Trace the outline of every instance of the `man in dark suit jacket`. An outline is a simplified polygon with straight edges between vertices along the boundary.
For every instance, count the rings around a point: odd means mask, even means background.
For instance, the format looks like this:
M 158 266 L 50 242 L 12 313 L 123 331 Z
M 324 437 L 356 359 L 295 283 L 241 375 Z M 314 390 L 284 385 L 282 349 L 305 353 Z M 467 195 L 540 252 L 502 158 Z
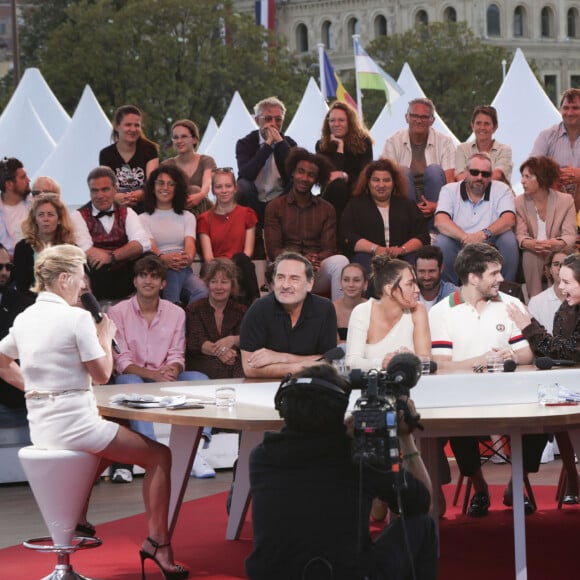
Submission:
M 265 207 L 268 201 L 277 197 L 287 191 L 289 178 L 285 170 L 285 162 L 291 148 L 296 146 L 296 142 L 281 132 L 286 109 L 284 104 L 275 97 L 268 97 L 255 105 L 255 119 L 259 129 L 251 132 L 236 143 L 236 158 L 238 166 L 238 204 L 249 207 L 256 211 L 260 225 L 263 225 Z

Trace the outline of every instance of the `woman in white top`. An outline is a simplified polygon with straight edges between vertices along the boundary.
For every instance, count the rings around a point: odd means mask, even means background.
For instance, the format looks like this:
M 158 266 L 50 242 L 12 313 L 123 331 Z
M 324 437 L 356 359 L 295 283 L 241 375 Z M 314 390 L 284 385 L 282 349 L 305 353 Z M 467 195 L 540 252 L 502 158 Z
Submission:
M 48 247 L 40 253 L 35 264 L 35 291 L 39 293 L 36 303 L 17 317 L 10 332 L 0 343 L 0 367 L 11 367 L 17 379 L 14 383 L 25 391 L 31 439 L 37 447 L 48 449 L 70 449 L 93 453 L 103 459 L 98 474 L 112 461 L 125 461 L 143 466 L 146 470 L 143 491 L 149 526 L 149 536 L 142 546 L 142 559 L 152 557 L 170 578 L 187 578 L 188 571 L 174 563 L 168 528 L 171 456 L 168 448 L 113 422 L 105 420 L 99 415 L 91 384 L 105 384 L 114 370 L 111 346 L 116 330 L 114 323 L 105 315 L 96 327 L 88 312 L 75 306 L 84 283 L 85 254 L 80 248 L 67 244 Z M 20 371 L 13 360 L 20 359 Z M 85 527 L 91 527 L 86 521 L 78 522 Z
M 420 356 L 431 356 L 431 340 L 427 312 L 423 304 L 418 302 L 419 290 L 412 267 L 407 262 L 397 259 L 392 259 L 385 254 L 372 258 L 372 274 L 378 299 L 373 298 L 355 308 L 351 315 L 348 328 L 346 356 L 347 362 L 351 369 L 360 369 L 364 370 L 386 368 L 391 358 L 400 350 L 408 350 Z
M 150 238 L 152 251 L 162 259 L 168 266 L 166 285 L 163 291 L 163 298 L 172 302 L 188 304 L 207 296 L 207 288 L 191 268 L 196 252 L 195 238 L 196 234 L 196 217 L 185 209 L 188 187 L 183 173 L 178 167 L 165 164 L 153 171 L 145 186 L 144 211 L 139 217 Z
M 545 260 L 551 252 L 558 251 L 569 253 L 574 249 L 577 231 L 575 209 L 573 196 L 550 188 L 560 177 L 560 167 L 552 158 L 542 156 L 528 158 L 520 167 L 524 195 L 518 196 L 515 201 L 516 213 L 516 237 L 522 252 L 522 268 L 529 298 L 542 292 L 542 277 Z

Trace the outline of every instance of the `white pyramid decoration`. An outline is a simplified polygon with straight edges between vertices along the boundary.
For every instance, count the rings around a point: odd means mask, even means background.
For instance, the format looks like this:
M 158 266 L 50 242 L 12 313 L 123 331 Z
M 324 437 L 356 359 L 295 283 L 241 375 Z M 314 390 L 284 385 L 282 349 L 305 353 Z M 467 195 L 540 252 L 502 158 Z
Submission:
M 316 143 L 320 138 L 324 118 L 328 110 L 328 107 L 316 82 L 311 76 L 302 99 L 296 112 L 291 122 L 284 133 L 293 138 L 300 147 L 303 147 L 314 153 Z
M 37 68 L 27 68 L 15 91 L 0 118 L 0 134 L 4 134 L 6 130 L 4 123 L 8 122 L 11 127 L 15 116 L 18 121 L 17 111 L 21 110 L 19 103 L 28 99 L 31 103 L 52 139 L 56 142 L 63 136 L 70 122 L 70 117 L 62 106 Z
M 211 116 L 207 126 L 197 150 L 199 154 L 204 154 L 207 148 L 217 133 L 219 128 L 213 116 Z
M 29 176 L 33 175 L 55 148 L 56 144 L 45 127 L 35 109 L 28 98 L 20 98 L 11 105 L 10 114 L 3 118 L 0 129 L 0 157 L 15 157 L 21 161 Z
M 52 154 L 37 171 L 35 176 L 46 175 L 55 179 L 61 186 L 62 196 L 65 203 L 72 206 L 79 206 L 89 201 L 89 193 L 86 179 L 89 171 L 98 165 L 99 151 L 111 143 L 111 124 L 103 111 L 90 87 L 87 85 L 84 90 L 73 116 L 69 127 Z
M 414 75 L 408 63 L 405 63 L 397 80 L 397 82 L 404 91 L 403 95 L 399 98 L 391 105 L 387 104 L 383 109 L 377 118 L 370 131 L 374 141 L 373 151 L 375 160 L 379 158 L 382 152 L 386 139 L 398 131 L 408 127 L 405 117 L 408 107 L 408 103 L 412 100 L 418 98 L 425 98 L 426 96 Z M 452 138 L 455 145 L 459 144 L 459 141 L 437 113 L 436 112 L 433 127 L 440 132 L 447 135 Z
M 213 157 L 218 167 L 233 167 L 237 176 L 237 165 L 235 155 L 235 148 L 238 140 L 257 128 L 255 121 L 245 105 L 237 90 L 234 95 L 218 131 L 204 153 Z
M 492 104 L 497 109 L 498 115 L 499 127 L 495 134 L 495 138 L 500 142 L 511 146 L 514 166 L 512 177 L 512 184 L 516 192 L 521 192 L 519 167 L 529 156 L 536 138 L 541 131 L 561 121 L 561 115 L 548 97 L 529 66 L 521 49 L 518 48 L 505 78 Z

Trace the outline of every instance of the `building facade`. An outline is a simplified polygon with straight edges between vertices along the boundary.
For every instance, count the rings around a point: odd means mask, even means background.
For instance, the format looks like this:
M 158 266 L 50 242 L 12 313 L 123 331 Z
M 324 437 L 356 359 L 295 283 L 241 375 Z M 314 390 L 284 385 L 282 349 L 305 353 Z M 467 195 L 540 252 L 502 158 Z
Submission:
M 521 47 L 527 59 L 535 61 L 550 97 L 556 99 L 560 92 L 571 87 L 580 87 L 580 0 L 275 0 L 275 31 L 278 36 L 287 38 L 291 49 L 301 53 L 315 53 L 318 42 L 324 44 L 335 67 L 340 70 L 353 69 L 352 34 L 359 34 L 363 47 L 377 37 L 405 32 L 416 24 L 440 21 L 465 21 L 484 42 L 514 50 Z M 254 2 L 246 0 L 236 0 L 240 10 L 253 10 Z M 395 76 L 400 71 L 387 71 Z

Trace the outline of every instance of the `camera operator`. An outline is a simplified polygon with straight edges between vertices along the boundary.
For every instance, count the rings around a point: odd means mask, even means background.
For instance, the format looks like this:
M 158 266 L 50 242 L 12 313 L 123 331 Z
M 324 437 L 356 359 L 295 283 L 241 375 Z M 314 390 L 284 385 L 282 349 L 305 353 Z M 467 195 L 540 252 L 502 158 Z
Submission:
M 402 411 L 398 413 L 398 436 L 403 462 L 402 470 L 385 472 L 354 464 L 351 455 L 351 439 L 344 422 L 349 396 L 349 384 L 329 365 L 318 365 L 307 368 L 282 382 L 274 402 L 286 424 L 279 433 L 266 433 L 263 442 L 251 452 L 250 471 L 254 549 L 246 561 L 246 573 L 251 580 L 300 580 L 304 579 L 363 580 L 394 580 L 412 578 L 411 569 L 415 570 L 415 578 L 424 580 L 437 578 L 437 539 L 434 522 L 429 515 L 431 482 Z M 395 518 L 374 542 L 369 536 L 369 516 L 373 497 L 380 497 L 398 512 L 401 505 L 404 516 Z M 410 415 L 417 415 L 412 400 L 406 399 Z

